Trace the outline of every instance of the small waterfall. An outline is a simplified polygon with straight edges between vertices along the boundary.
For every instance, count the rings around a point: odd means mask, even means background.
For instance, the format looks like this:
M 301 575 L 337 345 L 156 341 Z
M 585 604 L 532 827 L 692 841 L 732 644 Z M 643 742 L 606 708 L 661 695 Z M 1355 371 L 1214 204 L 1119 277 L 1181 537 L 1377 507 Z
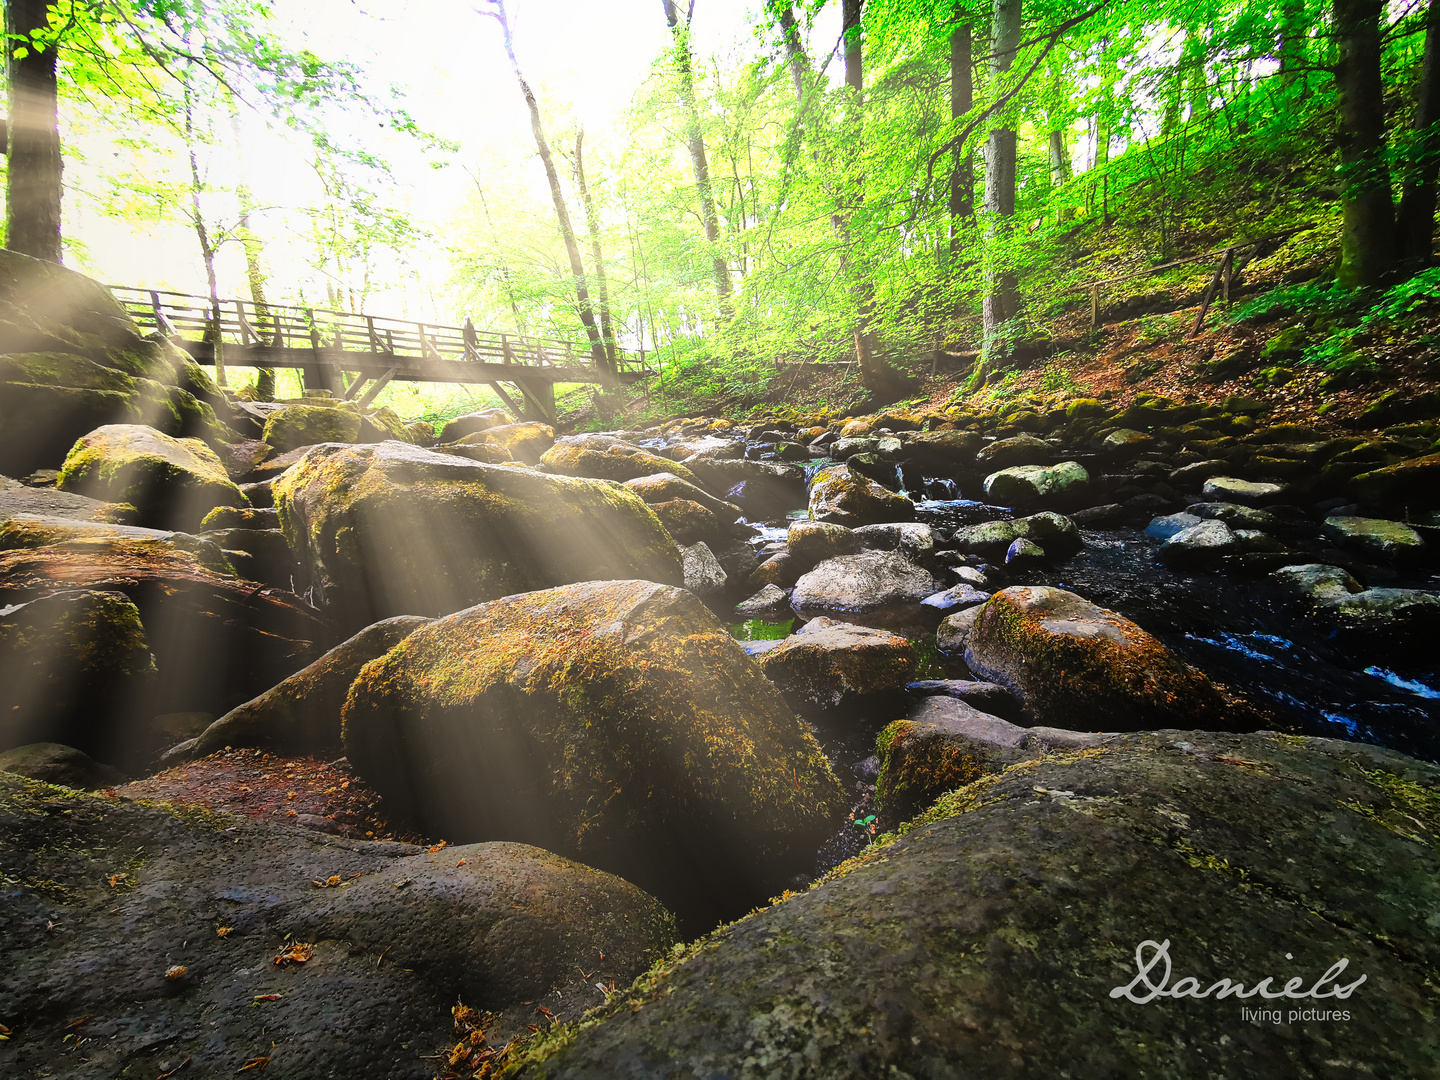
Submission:
M 900 494 L 908 497 L 909 493 L 906 488 L 906 483 L 902 467 L 897 465 L 896 468 L 896 489 Z

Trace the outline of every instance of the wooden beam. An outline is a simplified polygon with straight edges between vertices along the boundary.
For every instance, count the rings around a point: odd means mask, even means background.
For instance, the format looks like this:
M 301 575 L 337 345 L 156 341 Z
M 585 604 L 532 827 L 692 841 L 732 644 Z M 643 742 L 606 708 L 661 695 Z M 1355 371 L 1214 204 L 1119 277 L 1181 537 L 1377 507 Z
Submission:
M 362 372 L 358 372 L 350 383 L 343 396 L 343 400 L 352 400 L 363 385 L 368 382 L 370 377 Z
M 554 395 L 554 383 L 548 380 L 540 379 L 533 380 L 517 376 L 513 381 L 521 391 L 526 403 L 526 417 L 552 425 L 556 424 L 558 418 Z
M 378 378 L 357 404 L 361 410 L 367 408 L 383 388 L 394 378 L 397 368 L 391 367 Z M 356 385 L 363 381 L 362 377 L 357 376 Z

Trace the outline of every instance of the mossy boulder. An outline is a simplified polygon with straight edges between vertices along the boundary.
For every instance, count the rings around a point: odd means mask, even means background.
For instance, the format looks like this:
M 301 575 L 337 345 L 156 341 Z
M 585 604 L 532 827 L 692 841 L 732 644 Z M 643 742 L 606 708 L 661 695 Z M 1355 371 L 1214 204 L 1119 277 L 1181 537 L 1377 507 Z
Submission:
M 1056 450 L 1052 445 L 1032 435 L 1024 434 L 996 440 L 983 446 L 976 454 L 976 466 L 986 472 L 990 473 L 1018 466 L 1045 465 L 1055 461 Z
M 517 419 L 505 409 L 493 408 L 459 416 L 445 422 L 436 435 L 441 442 L 455 442 L 466 436 L 504 425 L 513 425 Z
M 665 472 L 630 479 L 624 482 L 626 487 L 635 492 L 648 504 L 655 505 L 677 499 L 681 499 L 697 503 L 710 511 L 726 525 L 733 524 L 741 515 L 740 507 L 716 498 L 694 483 L 683 479 L 671 471 L 667 462 Z
M 261 439 L 281 453 L 320 443 L 355 443 L 360 439 L 361 417 L 351 410 L 328 405 L 290 404 L 272 413 L 265 424 Z
M 508 451 L 514 459 L 531 465 L 538 464 L 542 456 L 554 443 L 554 430 L 549 424 L 533 422 L 503 424 L 488 428 L 472 437 L 481 441 L 502 447 Z
M 1053 466 L 1039 465 L 1015 466 L 992 473 L 985 478 L 983 485 L 986 499 L 994 503 L 1030 507 L 1044 505 L 1068 506 L 1082 505 L 1089 488 L 1090 477 L 1088 471 L 1077 462 L 1067 461 Z
M 184 744 L 181 753 L 169 755 L 177 759 L 199 758 L 230 746 L 262 747 L 286 754 L 338 753 L 341 745 L 341 715 L 350 687 L 365 664 L 383 655 L 430 620 L 420 616 L 397 616 L 371 625 L 329 651 L 308 666 L 214 721 L 196 738 Z
M 1019 586 L 1000 591 L 979 607 L 965 649 L 966 663 L 978 677 L 1007 687 L 1020 700 L 1027 723 L 1084 731 L 1128 731 L 1189 726 L 1201 720 L 1212 728 L 1258 726 L 1259 716 L 1240 703 L 1232 702 L 1204 675 L 1184 663 L 1152 635 L 1119 614 L 1097 606 L 1071 592 L 1047 586 Z
M 787 529 L 786 540 L 786 549 L 799 566 L 808 569 L 825 560 L 855 553 L 859 545 L 858 538 L 853 530 L 841 525 L 825 522 L 800 520 L 791 523 Z
M 1029 748 L 1026 729 L 978 709 L 963 700 L 947 695 L 930 695 L 915 701 L 904 719 L 894 721 L 879 734 L 876 745 L 879 767 L 875 795 L 878 806 L 906 820 L 929 805 L 941 794 L 962 787 L 985 774 L 998 773 L 1016 762 L 1040 756 L 1040 750 Z
M 816 742 L 715 616 L 689 592 L 645 581 L 595 581 L 492 601 L 435 621 L 362 670 L 345 705 L 343 735 L 349 761 L 384 795 L 391 810 L 453 840 L 508 839 L 532 843 L 609 870 L 650 890 L 698 928 L 740 912 L 812 860 L 815 846 L 843 814 L 847 799 Z
M 970 469 L 974 464 L 976 453 L 982 444 L 981 436 L 971 431 L 948 430 L 912 434 L 905 441 L 901 457 L 904 462 L 927 476 L 952 476 Z
M 1415 561 L 1426 548 L 1425 542 L 1417 531 L 1400 522 L 1387 520 L 1354 516 L 1333 516 L 1327 518 L 1321 528 L 1321 535 L 1342 547 L 1354 550 L 1371 557 L 1400 561 Z
M 1016 539 L 1027 539 L 1043 548 L 1050 557 L 1061 558 L 1079 551 L 1083 544 L 1078 528 L 1070 518 L 1055 511 L 1044 511 L 1022 518 L 986 522 L 962 527 L 955 532 L 949 546 L 959 551 L 991 558 L 1002 557 Z
M 809 510 L 813 520 L 852 527 L 877 523 L 914 520 L 915 506 L 909 499 L 854 471 L 844 464 L 821 469 L 812 479 L 809 490 Z
M 322 600 L 347 627 L 357 628 L 396 614 L 441 615 L 501 596 L 577 581 L 640 577 L 673 585 L 683 584 L 682 562 L 674 542 L 654 514 L 634 492 L 612 482 L 552 475 L 521 467 L 489 465 L 393 442 L 348 447 L 329 445 L 314 448 L 272 484 L 282 529 Z
M 1430 1075 L 1440 1062 L 1432 1032 L 1433 972 L 1440 960 L 1431 918 L 1440 903 L 1440 850 L 1424 839 L 1435 834 L 1440 769 L 1372 746 L 1322 739 L 1174 731 L 1123 737 L 1100 747 L 1020 763 L 945 797 L 901 834 L 888 836 L 815 886 L 680 952 L 592 1015 L 547 1034 L 530 1046 L 515 1075 L 552 1080 L 653 1077 L 660 1061 L 668 1076 L 775 1075 L 837 1080 L 855 1077 L 1243 1076 L 1328 1077 L 1349 1072 L 1396 1077 Z M 1137 959 L 1151 968 L 1152 986 L 1194 997 L 1155 997 L 1137 979 Z M 1315 997 L 1261 1003 L 1287 986 Z M 1242 1016 L 1241 1007 L 1281 1012 L 1279 1019 Z
M 382 407 L 362 413 L 358 440 L 364 442 L 375 442 L 389 440 L 411 443 L 415 441 L 404 421 L 390 407 Z
M 728 532 L 713 512 L 703 505 L 688 499 L 676 498 L 664 502 L 648 504 L 678 544 L 685 545 L 709 539 L 723 538 Z
M 124 595 L 114 590 L 67 590 L 4 608 L 0 618 L 0 751 L 39 742 L 65 743 L 110 764 L 142 757 L 144 734 L 136 731 L 137 712 L 155 676 L 155 666 L 138 608 Z
M 848 697 L 902 689 L 913 678 L 919 655 L 910 639 L 885 631 L 821 618 L 813 619 L 760 657 L 761 669 L 793 705 L 800 709 L 834 708 Z
M 106 425 L 81 438 L 66 457 L 56 487 L 101 500 L 130 503 L 137 508 L 141 524 L 172 528 L 193 528 L 216 506 L 243 506 L 248 501 L 231 480 L 218 456 L 202 440 L 190 438 L 177 439 L 142 425 Z
M 7 1076 L 133 1073 L 140 1061 L 146 1077 L 180 1069 L 205 1077 L 244 1075 L 268 1061 L 268 1072 L 303 1077 L 337 1075 L 425 1080 L 440 1073 L 436 1058 L 456 1045 L 452 1019 L 471 1018 L 497 1043 L 530 1031 L 540 1002 L 557 1015 L 575 1015 L 601 998 L 594 983 L 625 985 L 667 952 L 676 938 L 673 919 L 653 897 L 611 875 L 525 845 L 498 843 L 433 849 L 398 843 L 358 842 L 189 806 L 142 803 L 88 795 L 6 773 L 0 776 L 0 871 L 6 882 L 0 929 L 6 960 L 0 968 L 0 1005 L 12 1039 L 0 1043 L 0 1071 Z M 77 1016 L 94 1025 L 83 1065 L 66 1052 Z M 303 942 L 310 959 L 282 966 L 276 955 Z M 41 933 L 52 919 L 59 932 Z
M 433 448 L 436 452 L 449 454 L 491 464 L 518 464 L 507 449 L 499 444 L 458 442 L 438 445 Z
M 553 472 L 565 475 L 624 481 L 666 472 L 692 484 L 698 483 L 696 476 L 687 467 L 620 440 L 589 436 L 580 436 L 555 442 L 540 458 L 540 463 Z
M 1375 503 L 1394 502 L 1428 507 L 1440 502 L 1440 454 L 1430 454 L 1355 475 L 1349 482 L 1348 489 L 1351 496 L 1363 502 Z

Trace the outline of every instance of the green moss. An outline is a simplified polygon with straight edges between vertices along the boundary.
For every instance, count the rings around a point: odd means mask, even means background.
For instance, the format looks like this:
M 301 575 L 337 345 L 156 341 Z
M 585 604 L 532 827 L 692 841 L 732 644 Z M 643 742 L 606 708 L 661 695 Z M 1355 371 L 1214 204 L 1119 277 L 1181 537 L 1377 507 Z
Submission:
M 1348 799 L 1341 804 L 1346 808 L 1367 818 L 1403 838 L 1432 847 L 1440 833 L 1440 792 L 1382 769 L 1360 771 L 1364 781 L 1384 796 L 1384 805 Z

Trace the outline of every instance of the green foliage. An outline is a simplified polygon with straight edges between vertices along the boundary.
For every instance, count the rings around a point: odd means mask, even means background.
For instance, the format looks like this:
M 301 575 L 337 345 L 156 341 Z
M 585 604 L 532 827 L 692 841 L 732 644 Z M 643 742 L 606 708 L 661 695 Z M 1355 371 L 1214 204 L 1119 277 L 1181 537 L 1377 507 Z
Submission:
M 1367 309 L 1354 326 L 1337 329 L 1322 340 L 1304 350 L 1304 361 L 1335 371 L 1374 369 L 1377 365 L 1363 350 L 1364 344 L 1382 334 L 1388 329 L 1409 321 L 1415 316 L 1434 309 L 1440 298 L 1440 268 L 1431 268 L 1387 290 Z

